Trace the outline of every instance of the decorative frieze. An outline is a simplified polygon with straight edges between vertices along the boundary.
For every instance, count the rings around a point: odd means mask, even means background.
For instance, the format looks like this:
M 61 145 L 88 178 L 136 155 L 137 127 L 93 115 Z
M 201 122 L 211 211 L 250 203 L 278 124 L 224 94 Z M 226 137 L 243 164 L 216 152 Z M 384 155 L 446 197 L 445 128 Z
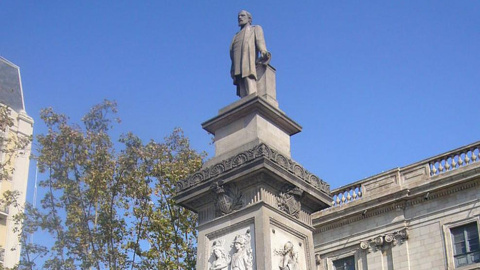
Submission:
M 408 235 L 407 228 L 391 233 L 383 235 L 380 235 L 372 239 L 367 240 L 360 243 L 360 248 L 369 252 L 374 252 L 378 250 L 383 250 L 391 246 L 395 246 L 401 244 L 408 239 Z
M 309 172 L 293 160 L 289 159 L 277 151 L 262 143 L 246 151 L 240 153 L 211 166 L 203 169 L 197 172 L 185 179 L 177 182 L 176 189 L 177 193 L 182 192 L 199 184 L 214 178 L 225 172 L 241 167 L 249 163 L 262 158 L 265 158 L 279 165 L 279 167 L 301 179 L 312 187 L 325 193 L 330 195 L 330 185 Z

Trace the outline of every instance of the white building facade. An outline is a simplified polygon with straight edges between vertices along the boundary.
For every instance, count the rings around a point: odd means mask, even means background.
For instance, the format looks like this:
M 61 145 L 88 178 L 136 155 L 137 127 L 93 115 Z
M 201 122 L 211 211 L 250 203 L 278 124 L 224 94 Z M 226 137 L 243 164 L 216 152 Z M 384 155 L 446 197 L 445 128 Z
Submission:
M 4 150 L 0 152 L 0 161 L 3 167 L 11 171 L 5 179 L 1 179 L 0 184 L 0 195 L 7 191 L 18 191 L 20 195 L 18 201 L 21 206 L 25 203 L 28 179 L 29 159 L 31 148 L 30 144 L 23 148 L 10 151 L 14 146 L 12 142 L 31 137 L 33 133 L 33 119 L 27 115 L 25 108 L 19 67 L 0 56 L 0 106 L 8 106 L 10 113 L 10 117 L 13 121 L 13 125 L 0 134 L 4 138 L 9 140 L 3 140 L 4 144 L 0 146 Z M 12 206 L 10 207 L 0 206 L 0 262 L 6 267 L 12 267 L 19 262 L 20 258 L 21 246 L 18 237 L 18 233 L 14 232 L 15 225 L 12 217 L 17 214 L 20 209 Z

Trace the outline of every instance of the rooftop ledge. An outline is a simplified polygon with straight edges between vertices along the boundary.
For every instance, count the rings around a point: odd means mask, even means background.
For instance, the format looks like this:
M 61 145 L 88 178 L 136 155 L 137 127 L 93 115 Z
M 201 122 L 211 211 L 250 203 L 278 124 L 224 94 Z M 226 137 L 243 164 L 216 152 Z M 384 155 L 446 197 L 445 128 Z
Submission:
M 473 143 L 442 154 L 418 162 L 404 167 L 393 169 L 335 189 L 331 191 L 332 198 L 331 207 L 320 212 L 334 212 L 342 209 L 351 203 L 356 204 L 387 196 L 391 195 L 395 192 L 404 191 L 410 192 L 411 189 L 414 189 L 427 183 L 439 182 L 439 180 L 444 179 L 458 175 L 475 168 L 480 167 L 480 141 Z

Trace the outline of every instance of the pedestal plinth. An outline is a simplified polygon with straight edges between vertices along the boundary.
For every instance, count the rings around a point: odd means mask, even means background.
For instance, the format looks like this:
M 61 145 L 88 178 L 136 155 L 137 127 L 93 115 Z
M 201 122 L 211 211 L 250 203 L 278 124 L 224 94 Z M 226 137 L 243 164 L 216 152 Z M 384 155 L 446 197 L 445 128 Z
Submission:
M 331 203 L 330 188 L 328 184 L 306 170 L 290 157 L 290 136 L 301 131 L 301 127 L 278 108 L 275 92 L 275 69 L 265 65 L 263 70 L 259 70 L 257 85 L 258 91 L 220 110 L 217 116 L 203 123 L 202 127 L 215 136 L 215 157 L 205 163 L 202 169 L 186 179 L 178 182 L 176 199 L 177 203 L 199 214 L 198 239 L 197 270 L 230 270 L 234 269 L 259 270 L 270 269 L 315 270 L 313 239 L 312 213 L 327 207 Z
M 236 252 L 234 244 L 236 237 L 244 237 L 249 239 L 248 247 L 252 250 L 252 269 L 278 269 L 285 252 L 285 245 L 292 248 L 292 253 L 298 260 L 298 269 L 314 269 L 312 213 L 327 207 L 331 201 L 329 185 L 306 170 L 299 164 L 272 148 L 263 143 L 204 168 L 188 178 L 178 183 L 177 203 L 198 213 L 199 217 L 198 240 L 197 269 L 209 269 L 216 263 L 215 249 L 222 248 L 224 253 L 233 257 Z M 224 268 L 229 270 L 234 268 Z
M 290 157 L 290 136 L 295 134 L 301 131 L 301 126 L 296 123 L 273 104 L 255 94 L 251 94 L 232 104 L 220 110 L 219 115 L 203 123 L 202 127 L 209 132 L 214 135 L 215 149 L 215 156 L 213 160 L 221 159 L 226 156 L 230 156 L 252 146 L 264 142 L 276 149 L 288 157 Z

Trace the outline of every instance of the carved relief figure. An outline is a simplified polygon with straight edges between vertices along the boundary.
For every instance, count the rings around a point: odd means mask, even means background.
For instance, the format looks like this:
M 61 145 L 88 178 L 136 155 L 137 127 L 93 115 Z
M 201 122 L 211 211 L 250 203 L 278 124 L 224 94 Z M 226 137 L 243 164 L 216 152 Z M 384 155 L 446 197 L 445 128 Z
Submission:
M 231 68 L 231 76 L 233 80 L 233 84 L 237 86 L 237 96 L 244 97 L 257 91 L 256 79 L 257 79 L 256 69 L 255 64 L 260 64 L 267 65 L 271 58 L 271 54 L 267 51 L 262 27 L 255 25 L 251 25 L 252 21 L 252 15 L 248 12 L 243 10 L 238 13 L 238 24 L 241 29 L 233 38 L 230 48 L 230 55 L 232 63 Z
M 215 259 L 212 264 L 212 265 L 209 270 L 217 270 L 226 269 L 228 266 L 230 262 L 230 255 L 228 255 L 225 251 L 223 247 L 223 242 L 222 240 L 218 240 L 213 242 L 212 255 Z
M 253 257 L 252 250 L 250 246 L 250 239 L 251 237 L 248 229 L 246 234 L 241 234 L 236 236 L 234 240 L 233 247 L 236 252 L 232 255 L 231 262 L 231 270 L 252 270 L 253 266 Z
M 292 242 L 288 241 L 289 242 L 285 243 L 284 248 L 278 251 L 275 251 L 275 254 L 278 255 L 282 256 L 282 258 L 279 265 L 279 269 L 282 270 L 299 270 L 298 265 L 298 253 L 294 251 L 294 246 Z

